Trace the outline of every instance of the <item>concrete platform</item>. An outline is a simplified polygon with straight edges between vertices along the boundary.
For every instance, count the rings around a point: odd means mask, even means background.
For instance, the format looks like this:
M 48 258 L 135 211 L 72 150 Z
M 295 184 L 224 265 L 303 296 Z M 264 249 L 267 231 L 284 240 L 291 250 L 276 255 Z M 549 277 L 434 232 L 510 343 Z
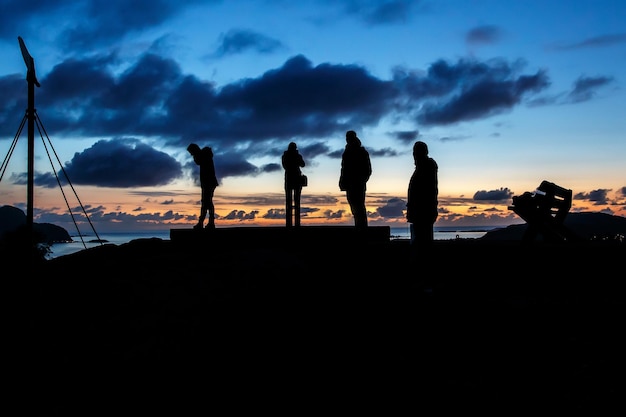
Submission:
M 291 228 L 275 226 L 266 227 L 219 227 L 212 229 L 195 230 L 191 228 L 179 229 L 170 229 L 170 239 L 173 243 L 182 244 L 216 244 L 223 245 L 252 243 L 273 245 L 290 244 L 301 244 L 308 243 L 318 245 L 373 243 L 390 243 L 390 226 L 374 226 L 363 229 L 358 229 L 353 226 L 304 226 Z

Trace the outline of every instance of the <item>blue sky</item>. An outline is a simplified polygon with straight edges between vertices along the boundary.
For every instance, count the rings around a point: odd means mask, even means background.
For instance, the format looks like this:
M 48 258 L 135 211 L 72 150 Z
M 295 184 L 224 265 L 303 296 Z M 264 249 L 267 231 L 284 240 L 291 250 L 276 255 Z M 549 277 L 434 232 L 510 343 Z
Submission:
M 213 148 L 220 185 L 215 194 L 217 226 L 284 225 L 283 171 L 279 159 L 290 141 L 296 142 L 305 159 L 309 185 L 303 192 L 303 224 L 353 224 L 349 208 L 337 184 L 346 130 L 355 130 L 372 157 L 373 174 L 368 186 L 367 206 L 371 225 L 406 226 L 404 212 L 408 182 L 413 169 L 411 149 L 416 139 L 425 141 L 439 166 L 439 226 L 502 225 L 524 222 L 509 209 L 512 197 L 534 189 L 545 179 L 574 191 L 573 211 L 600 211 L 626 217 L 626 142 L 625 133 L 626 1 L 416 1 L 244 0 L 214 1 L 0 1 L 0 152 L 8 156 L 0 184 L 0 203 L 27 209 L 27 129 L 17 135 L 27 107 L 26 69 L 17 40 L 21 36 L 34 60 L 39 87 L 35 88 L 35 108 L 45 133 L 35 132 L 35 221 L 55 223 L 72 230 L 72 215 L 84 222 L 83 207 L 98 231 L 157 229 L 192 226 L 200 209 L 196 168 L 185 147 L 192 142 Z M 63 181 L 66 172 L 72 186 L 59 187 L 55 174 Z

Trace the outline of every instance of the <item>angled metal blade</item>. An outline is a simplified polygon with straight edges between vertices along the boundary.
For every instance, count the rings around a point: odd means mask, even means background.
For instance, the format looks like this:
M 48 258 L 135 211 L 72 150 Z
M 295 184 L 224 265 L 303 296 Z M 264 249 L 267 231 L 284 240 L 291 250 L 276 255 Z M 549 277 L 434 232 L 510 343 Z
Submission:
M 18 36 L 18 40 L 23 58 L 27 68 L 27 80 L 33 82 L 37 87 L 41 87 L 36 77 L 35 72 L 34 59 L 30 54 L 21 36 Z

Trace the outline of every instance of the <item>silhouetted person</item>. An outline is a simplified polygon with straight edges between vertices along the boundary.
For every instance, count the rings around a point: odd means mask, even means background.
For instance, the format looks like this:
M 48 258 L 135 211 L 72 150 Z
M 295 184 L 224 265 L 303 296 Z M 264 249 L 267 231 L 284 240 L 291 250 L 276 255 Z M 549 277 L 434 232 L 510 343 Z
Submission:
M 411 240 L 411 245 L 428 245 L 432 243 L 434 239 L 434 224 L 438 216 L 438 166 L 435 160 L 428 155 L 428 149 L 427 144 L 421 141 L 417 141 L 413 147 L 413 154 L 415 169 L 409 181 L 406 217 L 410 224 Z
M 208 211 L 209 216 L 209 220 L 206 228 L 215 228 L 215 211 L 213 201 L 214 191 L 218 185 L 218 181 L 216 176 L 213 158 L 213 153 L 211 147 L 205 147 L 201 149 L 197 144 L 193 143 L 188 146 L 187 151 L 193 156 L 194 162 L 199 166 L 200 174 L 199 172 L 201 191 L 201 206 L 199 220 L 193 229 L 202 229 Z
M 355 131 L 350 130 L 346 132 L 346 145 L 342 155 L 341 170 L 339 185 L 340 190 L 346 191 L 346 197 L 351 209 L 356 227 L 367 227 L 367 214 L 365 205 L 366 189 L 366 184 L 370 177 L 372 172 L 371 163 L 368 151 L 362 145 Z
M 292 227 L 292 216 L 294 217 L 295 227 L 300 226 L 300 201 L 302 188 L 303 186 L 301 177 L 302 177 L 301 167 L 306 166 L 303 158 L 299 152 L 296 143 L 290 142 L 287 149 L 282 156 L 282 165 L 285 171 L 284 178 L 284 185 L 286 196 L 286 227 Z

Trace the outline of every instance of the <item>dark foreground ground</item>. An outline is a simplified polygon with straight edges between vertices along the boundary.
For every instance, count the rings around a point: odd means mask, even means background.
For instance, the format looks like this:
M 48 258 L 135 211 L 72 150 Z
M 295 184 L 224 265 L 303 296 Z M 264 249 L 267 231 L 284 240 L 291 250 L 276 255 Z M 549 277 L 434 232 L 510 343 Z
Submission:
M 10 327 L 8 363 L 15 373 L 8 379 L 25 415 L 205 415 L 212 411 L 221 413 L 322 414 L 451 412 L 512 414 L 584 412 L 598 414 L 623 409 L 623 373 L 617 369 L 623 355 L 624 245 L 593 243 L 524 245 L 514 241 L 483 242 L 476 240 L 437 241 L 429 253 L 412 254 L 407 242 L 372 243 L 339 241 L 279 244 L 247 241 L 236 245 L 188 245 L 157 239 L 144 239 L 121 245 L 104 245 L 26 268 L 32 273 L 12 277 L 6 291 Z

